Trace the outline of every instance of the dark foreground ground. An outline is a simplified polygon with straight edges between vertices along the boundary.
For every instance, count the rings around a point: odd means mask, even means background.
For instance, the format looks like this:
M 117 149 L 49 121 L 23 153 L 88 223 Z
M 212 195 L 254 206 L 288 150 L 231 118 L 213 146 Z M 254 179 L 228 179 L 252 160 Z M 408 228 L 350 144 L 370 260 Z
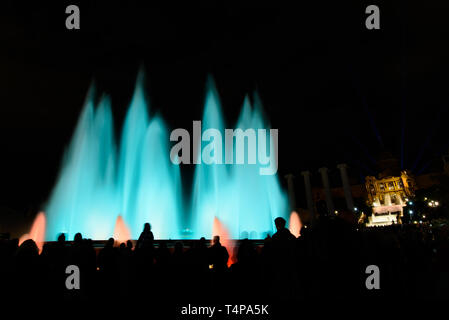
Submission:
M 313 229 L 303 229 L 300 237 L 296 239 L 282 231 L 262 242 L 241 240 L 233 250 L 226 250 L 219 245 L 212 246 L 204 240 L 171 243 L 152 241 L 141 241 L 135 248 L 131 243 L 114 248 L 112 240 L 101 249 L 95 247 L 91 240 L 79 238 L 72 242 L 62 241 L 46 243 L 40 255 L 32 239 L 19 246 L 17 240 L 3 240 L 0 245 L 0 280 L 3 294 L 15 300 L 38 300 L 82 305 L 91 303 L 109 308 L 137 304 L 145 307 L 150 313 L 164 315 L 156 318 L 188 318 L 183 312 L 195 313 L 195 307 L 215 306 L 215 313 L 212 319 L 243 318 L 257 312 L 255 305 L 267 305 L 269 316 L 253 315 L 254 319 L 268 319 L 286 312 L 295 314 L 305 307 L 304 301 L 322 304 L 338 301 L 344 306 L 365 305 L 368 309 L 402 305 L 406 301 L 425 301 L 431 303 L 449 297 L 449 240 L 447 229 L 434 229 L 420 225 L 400 225 L 378 228 L 358 229 L 337 218 L 320 220 Z M 379 268 L 379 289 L 367 289 L 367 269 L 371 264 Z M 79 289 L 68 289 L 67 285 L 74 287 L 73 271 L 66 271 L 69 264 L 79 267 Z M 231 255 L 232 265 L 227 266 L 227 252 Z M 204 320 L 208 315 L 193 317 Z

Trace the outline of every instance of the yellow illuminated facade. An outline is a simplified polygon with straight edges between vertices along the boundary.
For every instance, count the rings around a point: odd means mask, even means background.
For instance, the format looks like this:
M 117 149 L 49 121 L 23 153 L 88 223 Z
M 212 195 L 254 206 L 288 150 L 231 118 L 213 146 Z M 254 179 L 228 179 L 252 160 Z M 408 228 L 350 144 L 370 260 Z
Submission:
M 401 218 L 403 215 L 403 208 L 407 202 L 414 198 L 415 182 L 413 177 L 405 170 L 401 172 L 400 176 L 389 176 L 378 179 L 372 176 L 366 177 L 365 184 L 368 196 L 367 200 L 368 205 L 372 207 L 373 214 L 368 219 L 367 226 L 374 226 L 389 225 L 395 223 L 401 223 Z

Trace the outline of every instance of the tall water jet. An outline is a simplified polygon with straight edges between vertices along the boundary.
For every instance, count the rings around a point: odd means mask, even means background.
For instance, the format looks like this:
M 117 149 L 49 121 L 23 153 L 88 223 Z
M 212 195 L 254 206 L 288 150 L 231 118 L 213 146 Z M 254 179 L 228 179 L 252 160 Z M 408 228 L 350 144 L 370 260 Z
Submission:
M 181 186 L 179 170 L 179 166 L 171 163 L 168 145 L 169 139 L 167 132 L 166 125 L 160 117 L 156 116 L 151 121 L 146 131 L 140 163 L 140 169 L 139 184 L 137 185 L 136 212 L 136 216 L 134 222 L 138 225 L 143 226 L 145 222 L 151 222 L 153 232 L 155 237 L 167 239 L 172 238 L 179 239 L 181 227 L 179 223 L 180 212 L 179 203 L 181 190 Z
M 200 162 L 203 156 L 212 156 L 224 163 L 223 154 L 214 154 L 217 150 L 221 150 L 224 144 L 222 140 L 213 138 L 206 146 L 200 136 L 199 146 L 205 145 L 204 150 L 200 147 L 197 154 L 192 156 L 197 157 L 197 164 L 195 171 L 193 186 L 192 212 L 193 216 L 193 229 L 195 237 L 200 237 L 204 236 L 210 238 L 214 219 L 216 217 L 226 224 L 231 222 L 230 217 L 232 213 L 232 203 L 228 197 L 231 192 L 229 183 L 230 179 L 228 171 L 225 165 L 221 164 L 204 164 Z M 201 137 L 208 130 L 217 130 L 223 133 L 224 127 L 222 113 L 217 91 L 213 82 L 209 78 L 202 124 L 202 128 Z
M 240 164 L 232 166 L 232 177 L 234 194 L 235 211 L 238 216 L 238 234 L 247 233 L 250 238 L 263 238 L 268 234 L 274 233 L 274 218 L 281 217 L 287 218 L 288 201 L 280 186 L 277 175 L 261 175 L 261 169 L 266 167 L 259 162 L 252 164 L 247 160 L 244 164 Z M 245 98 L 242 110 L 236 127 L 244 131 L 248 129 L 254 129 L 257 133 L 253 138 L 255 142 L 250 142 L 248 138 L 245 150 L 245 159 L 249 159 L 251 151 L 260 154 L 261 152 L 266 154 L 271 152 L 272 154 L 276 151 L 268 148 L 273 147 L 275 142 L 267 131 L 263 130 L 270 126 L 263 119 L 260 100 L 256 94 L 254 109 L 252 106 L 248 97 Z M 233 149 L 236 150 L 236 144 Z
M 145 146 L 145 137 L 149 122 L 147 110 L 147 104 L 144 91 L 143 76 L 141 71 L 138 76 L 134 93 L 125 119 L 120 146 L 119 161 L 118 178 L 117 187 L 121 201 L 120 206 L 120 211 L 124 216 L 124 220 L 130 225 L 134 226 L 136 211 L 136 203 L 139 190 L 142 159 L 142 150 Z M 132 234 L 135 238 L 141 227 L 139 225 L 138 230 L 133 227 Z
M 244 104 L 236 128 L 245 134 L 247 129 L 251 129 L 248 134 L 244 157 L 245 161 L 241 163 L 237 160 L 237 147 L 235 142 L 231 147 L 222 138 L 216 139 L 216 135 L 203 149 L 203 158 L 205 152 L 220 150 L 226 145 L 226 157 L 232 147 L 232 164 L 198 164 L 195 171 L 193 198 L 194 229 L 196 237 L 204 236 L 209 237 L 214 217 L 216 217 L 228 227 L 233 238 L 239 238 L 241 234 L 248 234 L 250 238 L 264 238 L 267 233 L 271 234 L 274 230 L 274 218 L 279 216 L 287 218 L 288 203 L 285 195 L 280 186 L 277 175 L 260 175 L 260 169 L 265 167 L 257 162 L 249 163 L 250 152 L 259 152 L 266 153 L 275 151 L 267 149 L 266 145 L 273 146 L 275 141 L 270 141 L 271 137 L 265 130 L 260 135 L 258 129 L 266 129 L 268 125 L 263 121 L 260 99 L 255 97 L 256 107 L 252 108 L 249 99 L 245 98 Z M 213 128 L 224 133 L 224 126 L 218 94 L 212 81 L 210 79 L 205 102 L 205 108 L 202 123 L 202 134 Z M 213 156 L 222 159 L 221 163 L 226 163 L 223 154 Z M 257 133 L 251 137 L 252 131 Z
M 92 90 L 87 98 L 71 143 L 63 161 L 61 172 L 46 209 L 48 217 L 48 232 L 46 236 L 47 240 L 54 240 L 59 232 L 67 233 L 69 237 L 80 231 L 87 237 L 94 237 L 98 239 L 104 239 L 110 236 L 115 219 L 111 219 L 111 214 L 116 215 L 118 211 L 115 193 L 115 152 L 112 117 L 109 100 L 103 97 L 95 113 L 94 108 Z

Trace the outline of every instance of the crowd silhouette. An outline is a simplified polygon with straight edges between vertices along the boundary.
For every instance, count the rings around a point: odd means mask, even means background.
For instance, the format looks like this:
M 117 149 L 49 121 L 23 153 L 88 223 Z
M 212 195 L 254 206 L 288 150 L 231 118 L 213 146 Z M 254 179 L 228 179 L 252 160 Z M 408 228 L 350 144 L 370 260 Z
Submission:
M 282 299 L 340 299 L 367 297 L 394 298 L 444 298 L 449 296 L 449 245 L 448 230 L 443 228 L 437 229 L 421 225 L 396 225 L 374 228 L 360 228 L 338 218 L 321 217 L 312 228 L 302 228 L 301 235 L 296 239 L 285 226 L 286 222 L 281 217 L 275 220 L 277 232 L 260 243 L 246 239 L 238 240 L 234 248 L 225 248 L 220 242 L 219 236 L 215 236 L 211 244 L 204 238 L 194 241 L 155 241 L 150 224 L 145 224 L 144 229 L 134 246 L 132 241 L 118 244 L 111 237 L 101 249 L 95 248 L 92 240 L 83 238 L 79 232 L 70 243 L 62 233 L 55 242 L 46 242 L 40 255 L 34 240 L 26 240 L 19 247 L 17 239 L 0 240 L 0 275 L 4 290 L 14 297 L 29 294 L 52 299 L 107 299 L 112 296 L 135 300 L 153 298 L 147 301 L 162 299 L 180 300 L 191 299 L 215 300 L 223 298 Z M 380 290 L 367 290 L 365 283 L 367 276 L 365 270 L 368 265 L 377 265 L 380 270 Z M 80 290 L 67 290 L 65 282 L 67 277 L 66 270 L 67 265 L 77 265 L 80 271 Z

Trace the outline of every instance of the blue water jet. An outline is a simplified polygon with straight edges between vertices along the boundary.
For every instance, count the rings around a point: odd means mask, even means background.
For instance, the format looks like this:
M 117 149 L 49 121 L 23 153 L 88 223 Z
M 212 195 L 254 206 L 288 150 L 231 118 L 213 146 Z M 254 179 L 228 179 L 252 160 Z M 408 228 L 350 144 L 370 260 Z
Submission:
M 45 210 L 48 218 L 48 225 L 45 239 L 51 240 L 55 239 L 55 235 L 61 232 L 67 233 L 72 236 L 76 232 L 81 232 L 95 239 L 104 239 L 109 237 L 115 221 L 111 216 L 111 212 L 118 212 L 115 177 L 115 170 L 116 156 L 113 133 L 113 123 L 109 100 L 104 97 L 100 102 L 95 112 L 94 107 L 92 93 L 90 93 L 87 98 L 71 143 L 64 157 L 62 164 L 62 169 Z
M 76 232 L 81 232 L 85 238 L 106 239 L 112 236 L 116 219 L 121 214 L 134 239 L 138 237 L 145 222 L 151 222 L 155 238 L 168 239 L 211 237 L 214 216 L 230 230 L 232 238 L 239 238 L 242 234 L 251 238 L 261 238 L 274 231 L 273 219 L 278 216 L 289 217 L 287 198 L 279 183 L 277 175 L 259 175 L 260 164 L 196 164 L 192 192 L 189 198 L 183 199 L 180 168 L 170 161 L 169 129 L 160 116 L 149 117 L 143 84 L 143 76 L 138 76 L 136 87 L 127 112 L 118 146 L 114 136 L 113 118 L 109 98 L 104 96 L 95 107 L 92 89 L 88 94 L 71 142 L 64 156 L 60 173 L 45 209 L 48 220 L 46 240 L 54 240 L 59 232 L 65 232 L 71 239 Z M 225 125 L 219 97 L 213 82 L 208 81 L 202 124 L 202 133 L 210 127 L 224 133 Z M 268 124 L 264 121 L 260 99 L 255 95 L 254 107 L 246 97 L 235 128 L 267 128 Z M 225 141 L 212 141 L 211 143 L 225 146 Z M 201 157 L 202 147 L 196 156 Z
M 268 234 L 272 234 L 274 230 L 273 220 L 277 217 L 288 217 L 288 203 L 285 194 L 281 188 L 276 175 L 260 175 L 260 163 L 252 164 L 236 164 L 236 144 L 233 143 L 233 165 L 197 165 L 194 178 L 193 208 L 194 220 L 194 228 L 196 237 L 205 236 L 212 236 L 213 218 L 217 217 L 230 231 L 232 238 L 246 237 L 251 238 L 263 238 Z M 205 109 L 202 124 L 202 132 L 212 127 L 223 132 L 224 124 L 218 94 L 212 82 L 210 82 L 205 102 Z M 260 100 L 256 95 L 256 107 L 252 107 L 248 98 L 245 98 L 240 116 L 235 128 L 245 129 L 265 129 L 269 126 L 263 121 Z M 212 141 L 216 149 L 225 145 L 225 141 Z M 245 159 L 248 159 L 248 152 L 249 148 L 245 148 Z M 222 154 L 222 164 L 226 156 Z M 270 139 L 268 132 L 265 139 Z

